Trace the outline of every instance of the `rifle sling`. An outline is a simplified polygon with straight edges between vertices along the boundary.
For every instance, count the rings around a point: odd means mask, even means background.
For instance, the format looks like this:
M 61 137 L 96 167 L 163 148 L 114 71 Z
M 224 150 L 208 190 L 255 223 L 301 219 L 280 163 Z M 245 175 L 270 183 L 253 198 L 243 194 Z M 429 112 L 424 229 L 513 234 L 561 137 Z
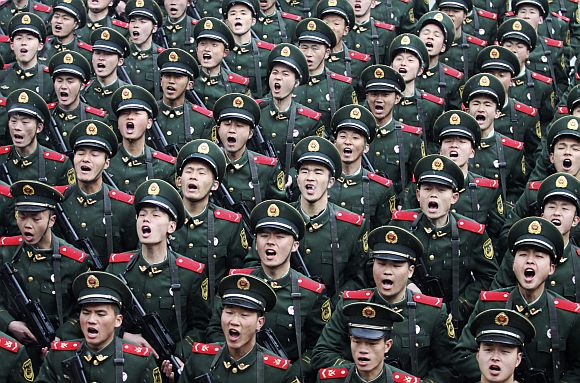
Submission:
M 212 209 L 208 208 L 208 212 L 207 216 L 208 220 L 207 233 L 207 241 L 208 245 L 207 250 L 207 258 L 208 274 L 209 302 L 213 307 L 213 301 L 215 290 L 216 279 L 215 270 L 215 258 L 214 260 L 215 252 L 214 240 L 215 234 L 215 220 L 214 215 Z
M 400 187 L 401 185 L 401 190 L 405 190 L 407 183 L 407 176 L 406 151 L 406 147 L 404 143 L 403 134 L 401 126 L 399 123 L 394 123 L 394 130 L 395 132 L 397 145 L 399 149 L 399 163 L 401 180 Z
M 48 181 L 46 177 L 46 163 L 44 157 L 44 155 L 45 151 L 39 147 L 37 149 L 38 165 L 39 177 L 38 179 L 40 182 L 47 183 Z
M 187 102 L 185 102 L 183 108 L 184 108 L 183 113 L 184 111 L 184 133 L 185 135 L 186 143 L 189 142 L 193 140 L 191 127 L 190 108 L 188 108 Z
M 256 89 L 258 98 L 263 96 L 263 88 L 260 63 L 259 50 L 257 46 L 256 39 L 252 39 L 251 43 L 252 49 L 252 53 L 255 73 Z
M 171 278 L 171 290 L 173 298 L 180 341 L 183 340 L 182 306 L 181 305 L 181 285 L 178 271 L 176 263 L 176 258 L 173 254 L 169 248 L 167 250 L 167 260 L 168 260 Z M 184 342 L 180 342 L 182 350 L 181 349 L 182 355 L 187 355 L 183 347 Z
M 155 178 L 154 176 L 152 160 L 152 152 L 151 148 L 146 145 L 145 145 L 144 149 L 145 155 L 146 170 L 147 174 L 147 179 L 151 179 Z M 163 131 L 159 133 L 163 134 Z
M 104 215 L 106 232 L 107 254 L 105 254 L 105 257 L 114 252 L 113 241 L 113 232 L 112 215 L 112 211 L 111 200 L 109 196 L 109 187 L 103 183 L 103 191 L 104 211 Z
M 298 363 L 300 374 L 300 378 L 302 382 L 304 379 L 303 367 L 302 358 L 302 328 L 301 307 L 300 303 L 302 296 L 298 284 L 298 280 L 299 276 L 297 274 L 294 270 L 290 269 L 291 289 L 291 293 L 292 303 L 294 307 L 294 324 L 295 328 L 296 344 L 298 352 Z
M 366 218 L 365 222 L 365 226 L 367 233 L 370 233 L 371 228 L 370 227 L 370 220 L 371 216 L 370 205 L 370 181 L 367 175 L 363 175 L 362 178 L 363 205 L 363 212 L 362 216 Z M 359 170 L 364 173 L 364 169 Z
M 406 293 L 408 313 L 408 320 L 409 342 L 409 349 L 411 365 L 411 373 L 416 376 L 419 372 L 418 365 L 417 338 L 416 329 L 416 303 L 413 298 L 413 294 L 410 289 L 406 289 Z
M 381 63 L 379 52 L 379 37 L 377 28 L 375 24 L 375 21 L 373 17 L 370 18 L 371 36 L 371 43 L 373 51 L 373 64 L 377 65 Z
M 253 202 L 257 205 L 262 201 L 258 174 L 257 165 L 255 161 L 254 156 L 248 153 L 248 163 L 250 168 L 251 178 L 251 182 L 255 201 Z
M 328 204 L 329 214 L 329 219 L 331 235 L 331 247 L 332 261 L 333 273 L 334 287 L 335 289 L 334 294 L 339 294 L 341 282 L 339 264 L 338 266 L 340 254 L 338 253 L 339 247 L 339 243 L 337 231 L 337 227 L 335 211 L 331 203 Z
M 115 367 L 115 383 L 123 383 L 123 376 L 124 358 L 122 346 L 121 338 L 115 336 L 115 357 L 114 361 Z
M 468 181 L 469 198 L 471 202 L 472 213 L 471 218 L 474 220 L 478 221 L 477 211 L 478 213 L 479 211 L 479 206 L 477 188 L 477 184 L 471 180 L 469 178 L 469 174 L 468 177 Z
M 501 190 L 504 203 L 508 201 L 507 198 L 507 177 L 506 170 L 507 164 L 506 162 L 504 148 L 499 136 L 495 133 L 495 139 L 497 148 L 498 162 L 499 160 L 498 166 L 500 174 Z
M 282 17 L 281 12 L 278 8 L 275 13 L 280 30 L 280 35 L 283 43 L 287 43 L 290 41 L 289 40 L 287 32 L 286 24 L 283 18 Z
M 297 107 L 296 103 L 293 99 L 290 107 L 289 122 L 286 134 L 285 148 L 284 167 L 284 173 L 287 177 L 292 161 L 292 155 L 294 139 L 293 138 L 293 133 L 295 128 L 296 122 L 296 111 Z
M 57 237 L 53 233 L 51 237 L 52 257 L 52 263 L 54 276 L 55 290 L 55 294 L 59 326 L 60 328 L 63 324 L 63 294 L 62 285 L 61 262 L 62 256 L 60 253 Z
M 330 105 L 330 116 L 334 116 L 337 110 L 336 103 L 336 98 L 334 86 L 332 81 L 333 81 L 330 75 L 332 73 L 327 69 L 325 69 L 325 75 L 327 83 L 328 92 Z
M 453 304 L 451 308 L 453 320 L 453 323 L 456 329 L 458 328 L 459 311 L 460 279 L 460 269 L 461 255 L 459 247 L 460 243 L 458 228 L 455 217 L 451 214 L 449 214 L 449 223 L 451 227 L 452 271 L 452 299 Z

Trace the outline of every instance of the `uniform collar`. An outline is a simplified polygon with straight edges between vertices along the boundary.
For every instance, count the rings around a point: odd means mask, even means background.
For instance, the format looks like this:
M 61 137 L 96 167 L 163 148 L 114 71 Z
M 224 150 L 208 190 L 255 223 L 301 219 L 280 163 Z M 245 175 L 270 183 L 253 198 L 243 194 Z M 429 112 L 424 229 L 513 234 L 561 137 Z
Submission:
M 258 272 L 254 275 L 262 279 L 276 291 L 277 290 L 289 286 L 291 282 L 291 278 L 292 268 L 286 275 L 281 278 L 277 279 L 272 279 L 268 276 L 266 274 L 263 269 L 260 267 L 255 270 Z
M 519 313 L 528 317 L 532 317 L 538 314 L 547 309 L 547 294 L 545 288 L 541 295 L 536 301 L 529 303 L 525 301 L 517 287 L 512 290 L 511 294 L 514 294 L 513 301 L 513 309 Z
M 203 211 L 199 214 L 195 216 L 192 216 L 186 209 L 186 214 L 185 225 L 194 225 L 194 227 L 189 227 L 192 229 L 203 224 L 207 218 L 208 210 L 210 204 L 208 204 Z
M 296 202 L 295 207 L 297 207 L 301 214 L 305 222 L 306 229 L 310 232 L 315 231 L 319 229 L 325 225 L 329 220 L 330 215 L 329 212 L 329 207 L 327 203 L 327 206 L 321 213 L 314 217 L 310 217 L 302 211 L 301 207 L 299 202 Z
M 346 175 L 343 173 L 337 180 L 338 182 L 342 184 L 346 184 L 346 186 L 351 186 L 356 185 L 362 181 L 362 178 L 364 174 L 364 169 L 361 167 L 357 173 L 350 175 Z
M 227 164 L 227 167 L 232 167 L 238 170 L 242 168 L 247 164 L 248 160 L 248 150 L 246 149 L 245 151 L 239 159 L 234 161 L 230 161 L 226 155 Z
M 80 205 L 85 207 L 90 206 L 102 200 L 103 198 L 103 192 L 102 188 L 95 193 L 88 195 L 81 191 L 78 185 L 74 185 L 70 188 L 72 189 L 71 195 Z
M 224 344 L 225 350 L 222 359 L 222 364 L 225 370 L 230 370 L 233 374 L 242 373 L 250 368 L 249 367 L 256 363 L 257 355 L 257 342 L 251 351 L 238 360 L 234 360 L 234 358 L 230 356 L 228 351 L 227 344 Z
M 113 359 L 115 354 L 115 345 L 116 341 L 115 337 L 109 344 L 102 349 L 97 352 L 93 352 L 89 349 L 83 340 L 80 352 L 81 358 L 86 362 L 94 366 L 97 366 L 109 359 Z

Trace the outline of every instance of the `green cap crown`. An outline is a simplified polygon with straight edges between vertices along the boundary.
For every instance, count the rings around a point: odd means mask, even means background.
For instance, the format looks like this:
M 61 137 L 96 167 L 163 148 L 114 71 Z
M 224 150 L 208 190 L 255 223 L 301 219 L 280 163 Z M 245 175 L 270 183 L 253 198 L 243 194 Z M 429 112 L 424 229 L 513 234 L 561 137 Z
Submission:
M 70 145 L 75 151 L 80 147 L 92 147 L 106 152 L 110 158 L 116 154 L 118 147 L 117 137 L 111 127 L 101 121 L 95 120 L 85 120 L 74 126 L 69 135 L 69 141 Z
M 450 110 L 439 116 L 435 122 L 433 129 L 435 140 L 441 143 L 444 137 L 456 136 L 468 138 L 471 141 L 474 148 L 478 147 L 481 140 L 481 130 L 475 118 L 465 112 L 458 110 Z
M 325 45 L 329 48 L 336 46 L 336 36 L 330 27 L 320 19 L 312 18 L 306 18 L 299 22 L 296 27 L 295 34 L 296 39 L 300 42 L 311 42 Z
M 110 273 L 101 271 L 90 271 L 82 274 L 75 278 L 72 287 L 73 293 L 76 298 L 79 305 L 98 303 L 111 303 L 116 305 L 121 308 L 128 307 L 132 302 L 132 295 L 127 285 L 116 276 Z
M 345 20 L 347 26 L 352 30 L 355 24 L 355 17 L 354 10 L 351 4 L 346 0 L 321 0 L 317 5 L 316 10 L 316 14 L 317 18 L 322 19 L 326 15 L 333 14 L 337 15 L 341 17 Z
M 219 124 L 222 120 L 235 119 L 249 123 L 252 128 L 260 121 L 261 112 L 258 104 L 252 97 L 239 93 L 230 93 L 219 98 L 216 102 L 213 110 L 214 118 Z
M 233 274 L 223 278 L 218 288 L 218 293 L 222 300 L 222 306 L 236 306 L 260 312 L 267 312 L 274 308 L 277 300 L 277 296 L 271 287 L 262 280 L 254 276 L 241 274 Z
M 252 232 L 256 233 L 263 229 L 268 228 L 275 229 L 286 232 L 292 235 L 298 240 L 302 239 L 305 228 L 305 224 L 301 214 L 292 206 L 284 202 L 277 200 L 266 200 L 255 206 L 250 215 L 250 224 Z
M 508 245 L 511 252 L 515 254 L 518 249 L 525 246 L 532 246 L 541 249 L 552 257 L 552 263 L 557 265 L 563 253 L 564 245 L 563 239 L 561 234 L 556 227 L 550 222 L 543 218 L 537 217 L 528 217 L 520 220 L 513 225 L 509 231 L 508 236 Z
M 176 48 L 169 48 L 160 53 L 157 59 L 157 65 L 160 69 L 161 74 L 168 73 L 175 73 L 187 76 L 191 79 L 196 78 L 199 74 L 199 65 L 192 55 L 182 49 Z
M 48 209 L 53 210 L 56 208 L 56 204 L 61 202 L 65 199 L 62 194 L 51 186 L 41 182 L 32 180 L 23 180 L 16 182 L 10 186 L 10 192 L 14 200 L 16 211 L 34 212 L 43 211 Z
M 464 186 L 464 176 L 461 170 L 453 161 L 446 157 L 438 154 L 433 154 L 422 158 L 417 163 L 414 170 L 415 179 L 416 179 L 419 186 L 423 183 L 435 183 L 451 187 L 455 191 L 461 190 Z
M 369 235 L 368 244 L 371 256 L 373 259 L 397 261 L 402 262 L 407 261 L 413 264 L 416 262 L 417 258 L 422 256 L 424 250 L 422 244 L 416 236 L 405 229 L 395 226 L 381 226 L 372 230 Z
M 84 27 L 86 23 L 86 10 L 84 2 L 81 0 L 58 0 L 53 7 L 53 11 L 60 10 L 66 13 L 72 15 L 76 19 L 78 24 L 77 29 Z
M 576 215 L 580 215 L 580 181 L 572 175 L 567 173 L 555 173 L 544 179 L 538 191 L 537 200 L 538 206 L 544 207 L 548 200 L 553 197 L 558 197 L 567 199 L 576 205 Z
M 442 30 L 444 34 L 444 43 L 448 51 L 455 38 L 455 28 L 452 19 L 448 15 L 443 12 L 439 11 L 432 11 L 424 14 L 419 20 L 415 28 L 417 36 L 419 35 L 421 30 L 425 25 L 432 24 L 438 25 Z
M 476 67 L 483 72 L 487 72 L 490 70 L 501 70 L 510 72 L 514 77 L 520 73 L 520 64 L 516 55 L 507 48 L 500 46 L 493 45 L 485 48 L 478 53 L 476 60 Z
M 163 14 L 161 9 L 155 0 L 129 0 L 126 4 L 125 11 L 126 17 L 130 20 L 134 17 L 139 16 L 144 17 L 150 19 L 153 23 L 159 27 L 161 27 L 163 23 Z
M 503 86 L 500 80 L 492 74 L 485 73 L 481 73 L 470 77 L 465 84 L 462 96 L 462 100 L 465 105 L 468 105 L 472 98 L 479 96 L 487 96 L 493 99 L 496 104 L 498 109 L 502 108 L 505 102 L 506 94 Z
M 128 42 L 123 35 L 112 28 L 102 27 L 93 31 L 90 36 L 90 42 L 93 48 L 93 51 L 103 51 L 117 54 L 121 57 L 126 58 L 130 53 L 130 47 Z
M 361 80 L 366 92 L 370 92 L 374 91 L 381 92 L 395 92 L 401 95 L 405 88 L 405 82 L 402 76 L 396 71 L 392 67 L 380 64 L 370 66 L 364 69 L 361 75 Z
M 424 69 L 426 69 L 429 63 L 429 55 L 426 47 L 422 40 L 417 36 L 413 34 L 406 33 L 398 35 L 391 43 L 389 47 L 389 56 L 391 63 L 397 54 L 401 52 L 409 52 L 413 54 L 420 60 L 421 66 Z
M 155 99 L 148 90 L 136 85 L 124 85 L 126 86 L 119 87 L 113 94 L 111 98 L 111 105 L 117 117 L 119 116 L 121 112 L 128 110 L 143 110 L 147 112 L 150 117 L 155 118 L 158 113 L 158 106 Z
M 551 123 L 548 129 L 547 142 L 550 153 L 553 152 L 553 147 L 559 138 L 564 137 L 569 137 L 580 141 L 580 118 L 572 116 L 562 116 L 555 121 Z
M 23 12 L 15 15 L 11 18 L 8 24 L 8 34 L 13 41 L 15 33 L 22 32 L 27 32 L 35 35 L 39 38 L 40 42 L 44 43 L 46 38 L 47 33 L 45 23 L 40 17 L 33 13 L 29 12 Z
M 208 163 L 215 176 L 218 181 L 222 180 L 225 173 L 226 163 L 226 158 L 222 151 L 216 144 L 209 140 L 203 139 L 197 139 L 185 144 L 178 153 L 177 159 L 175 164 L 176 174 L 181 175 L 184 167 L 189 161 L 197 159 Z
M 505 21 L 499 26 L 497 40 L 502 46 L 506 40 L 512 39 L 521 41 L 528 45 L 531 51 L 535 49 L 538 37 L 536 32 L 532 26 L 526 21 L 520 18 L 512 18 Z
M 89 62 L 79 53 L 75 51 L 63 51 L 56 53 L 50 60 L 49 65 L 49 73 L 53 78 L 59 75 L 64 75 L 66 74 L 75 76 L 81 79 L 83 83 L 89 80 L 91 76 L 91 67 Z
M 174 187 L 166 181 L 158 179 L 152 179 L 142 183 L 135 192 L 135 201 L 134 205 L 137 215 L 143 206 L 144 205 L 153 205 L 165 211 L 170 216 L 172 220 L 176 221 L 178 230 L 183 225 L 185 218 L 185 213 L 182 198 Z
M 329 141 L 320 137 L 315 136 L 311 137 L 307 137 L 298 142 L 295 147 L 293 153 L 293 161 L 298 170 L 304 161 L 311 161 L 321 163 L 330 170 L 332 176 L 337 177 L 341 175 L 342 171 L 342 165 L 340 155 L 335 146 Z
M 276 46 L 270 53 L 268 57 L 268 73 L 270 73 L 275 64 L 282 64 L 291 68 L 296 73 L 301 85 L 307 84 L 309 77 L 309 73 L 307 61 L 301 50 L 293 44 L 283 43 Z
M 345 305 L 343 309 L 343 313 L 347 318 L 350 335 L 356 338 L 375 340 L 387 337 L 390 335 L 394 323 L 403 321 L 403 316 L 391 309 L 383 305 L 369 302 L 356 302 Z
M 194 38 L 197 42 L 201 39 L 206 39 L 215 40 L 223 43 L 227 49 L 233 49 L 235 43 L 233 35 L 231 31 L 223 21 L 213 17 L 206 17 L 197 22 L 193 30 Z
M 524 316 L 515 311 L 507 309 L 489 309 L 478 314 L 473 321 L 470 328 L 472 334 L 478 343 L 498 343 L 521 347 L 531 342 L 534 337 L 536 332 L 532 323 Z
M 352 104 L 341 107 L 333 116 L 331 122 L 331 127 L 335 137 L 341 129 L 352 129 L 364 135 L 369 143 L 372 142 L 375 136 L 376 128 L 376 120 L 372 113 L 365 107 L 356 104 Z
M 41 121 L 48 121 L 50 117 L 50 113 L 47 105 L 44 99 L 34 91 L 27 89 L 17 89 L 9 94 L 6 100 L 6 107 L 8 114 L 17 113 L 31 116 Z

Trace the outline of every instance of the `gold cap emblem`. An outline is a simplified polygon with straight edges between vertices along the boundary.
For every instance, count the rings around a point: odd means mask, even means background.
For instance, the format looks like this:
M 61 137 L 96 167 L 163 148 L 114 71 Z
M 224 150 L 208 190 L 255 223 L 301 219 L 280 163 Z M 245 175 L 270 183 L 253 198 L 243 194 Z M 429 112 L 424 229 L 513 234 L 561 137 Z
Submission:
M 29 102 L 29 98 L 27 93 L 25 92 L 21 92 L 18 98 L 18 102 L 23 103 L 27 103 Z
M 310 31 L 315 31 L 316 29 L 316 23 L 313 21 L 309 21 L 307 25 L 307 30 Z
M 281 56 L 285 57 L 289 57 L 291 53 L 290 48 L 286 46 L 282 48 L 281 53 L 280 51 Z
M 63 0 L 63 2 L 68 4 L 72 3 L 72 0 Z
M 98 288 L 100 285 L 99 279 L 94 275 L 92 274 L 87 277 L 86 284 L 88 288 Z
M 398 238 L 397 234 L 393 231 L 392 230 L 387 232 L 385 237 L 385 241 L 390 244 L 393 244 L 398 242 Z
M 29 24 L 31 23 L 31 19 L 29 15 L 23 15 L 23 16 L 21 20 L 22 24 Z
M 380 79 L 384 78 L 384 72 L 381 68 L 377 68 L 374 73 L 374 77 Z
M 86 134 L 89 135 L 97 135 L 98 131 L 97 127 L 94 123 L 90 123 L 86 128 Z
M 243 108 L 244 104 L 244 102 L 242 98 L 240 97 L 236 97 L 233 101 L 232 105 L 237 108 Z
M 436 158 L 432 163 L 432 170 L 439 171 L 443 170 L 444 166 L 444 164 L 441 158 Z
M 576 119 L 572 119 L 568 122 L 567 127 L 568 129 L 573 130 L 578 130 L 578 121 Z
M 350 117 L 354 119 L 360 119 L 361 115 L 361 112 L 359 108 L 357 107 L 356 107 L 352 109 L 350 113 Z
M 242 277 L 237 281 L 237 285 L 238 289 L 243 290 L 245 291 L 250 289 L 250 283 L 247 278 L 243 277 Z
M 198 146 L 197 152 L 203 154 L 208 154 L 210 149 L 209 150 L 209 146 L 205 141 Z
M 436 13 L 433 18 L 437 21 L 441 22 L 442 20 L 443 22 L 443 14 L 441 13 Z
M 512 29 L 515 31 L 521 31 L 522 29 L 522 25 L 519 21 L 515 21 L 512 26 Z
M 495 323 L 496 325 L 507 326 L 509 322 L 509 317 L 503 312 L 498 313 L 495 318 Z
M 490 58 L 495 59 L 499 58 L 500 56 L 500 55 L 499 51 L 495 48 L 493 48 L 490 52 Z
M 531 234 L 536 234 L 536 235 L 541 233 L 541 224 L 537 221 L 533 221 L 529 224 L 528 228 L 528 232 Z
M 487 87 L 491 84 L 490 83 L 489 77 L 485 76 L 482 76 L 479 82 L 480 87 L 481 86 Z
M 328 0 L 328 6 L 335 6 L 337 5 L 337 1 L 335 0 Z
M 409 45 L 411 41 L 410 40 L 409 36 L 406 35 L 402 37 L 400 43 L 402 45 Z
M 308 145 L 308 151 L 311 152 L 315 152 L 319 151 L 320 147 L 318 142 L 315 140 L 311 140 L 309 144 Z
M 68 53 L 63 57 L 63 62 L 66 64 L 72 64 L 74 62 L 74 58 L 73 58 L 72 54 Z
M 204 28 L 205 30 L 209 30 L 213 29 L 213 24 L 211 20 L 206 20 L 204 24 Z
M 135 4 L 137 8 L 138 7 L 144 7 L 144 1 L 142 0 L 137 0 Z
M 449 122 L 452 125 L 459 125 L 461 122 L 460 116 L 457 114 L 455 113 L 451 115 Z
M 35 194 L 35 190 L 34 189 L 31 185 L 27 184 L 25 184 L 22 190 L 23 194 L 27 196 L 31 196 Z
M 270 204 L 267 211 L 267 215 L 270 217 L 278 217 L 280 213 L 279 207 L 275 204 L 273 203 L 271 204 Z
M 123 90 L 121 95 L 123 100 L 127 100 L 132 98 L 132 92 L 127 88 L 123 89 Z
M 178 54 L 174 51 L 172 51 L 168 56 L 168 60 L 171 62 L 176 62 L 180 59 L 179 58 Z
M 375 318 L 376 314 L 376 311 L 371 306 L 367 306 L 362 309 L 362 316 L 366 318 Z
M 103 30 L 105 31 L 102 31 L 101 35 L 101 39 L 104 40 L 109 40 L 110 38 L 110 34 L 108 30 Z
M 555 185 L 556 187 L 561 188 L 565 188 L 568 186 L 568 182 L 565 176 L 559 176 L 556 180 Z
M 151 183 L 148 189 L 148 195 L 158 195 L 160 191 L 160 189 L 159 185 L 155 182 L 154 182 L 152 183 Z

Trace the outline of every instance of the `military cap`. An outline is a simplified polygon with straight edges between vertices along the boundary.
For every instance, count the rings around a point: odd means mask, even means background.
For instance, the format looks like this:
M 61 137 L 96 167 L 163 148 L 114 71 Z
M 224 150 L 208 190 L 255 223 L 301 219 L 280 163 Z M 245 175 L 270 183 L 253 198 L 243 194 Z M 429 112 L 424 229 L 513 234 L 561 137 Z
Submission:
M 158 179 L 151 179 L 142 183 L 135 191 L 135 201 L 134 206 L 137 213 L 145 206 L 142 205 L 153 205 L 165 211 L 170 216 L 172 220 L 176 221 L 178 230 L 183 225 L 185 218 L 185 212 L 183 202 L 181 196 L 173 186 L 164 180 Z
M 86 120 L 80 122 L 74 126 L 70 133 L 69 138 L 70 147 L 71 147 L 75 150 L 80 147 L 91 147 L 99 149 L 106 152 L 110 158 L 116 154 L 118 146 L 117 136 L 110 126 L 98 120 Z
M 425 183 L 435 183 L 451 187 L 455 191 L 462 189 L 464 185 L 464 176 L 461 170 L 453 161 L 446 157 L 438 154 L 433 154 L 422 158 L 417 163 L 414 170 L 414 174 L 418 185 Z
M 282 64 L 288 66 L 295 72 L 299 79 L 301 85 L 307 84 L 309 77 L 309 73 L 307 61 L 301 50 L 293 44 L 283 43 L 276 46 L 270 53 L 268 57 L 268 72 L 269 74 L 275 64 Z
M 576 215 L 580 215 L 580 181 L 571 174 L 559 172 L 551 175 L 544 179 L 538 191 L 537 198 L 538 207 L 539 206 L 543 207 L 549 199 L 553 197 L 560 197 L 565 198 L 573 202 L 576 206 Z
M 227 49 L 233 49 L 235 43 L 233 35 L 231 31 L 225 23 L 218 19 L 213 17 L 206 17 L 197 22 L 193 31 L 194 38 L 197 42 L 201 39 L 206 39 L 215 40 L 223 43 Z
M 521 70 L 519 60 L 515 54 L 507 48 L 500 46 L 493 45 L 485 48 L 479 52 L 476 58 L 476 67 L 482 72 L 486 72 L 490 70 L 498 70 L 507 71 L 511 73 L 513 77 L 519 74 Z
M 169 73 L 174 73 L 187 76 L 192 80 L 199 75 L 199 67 L 197 62 L 191 54 L 179 48 L 169 48 L 159 54 L 157 60 L 157 65 L 160 69 L 160 74 Z
M 55 54 L 50 60 L 48 65 L 50 74 L 53 78 L 59 75 L 66 74 L 72 75 L 80 78 L 83 83 L 89 80 L 91 76 L 91 67 L 89 62 L 79 53 L 75 51 L 63 51 Z
M 132 302 L 132 295 L 128 286 L 115 275 L 104 271 L 88 271 L 76 277 L 72 285 L 73 293 L 76 298 L 79 305 L 95 303 L 110 303 L 115 304 L 121 308 L 130 306 Z
M 216 102 L 213 110 L 214 118 L 218 123 L 227 119 L 234 119 L 241 120 L 250 124 L 252 128 L 259 123 L 260 117 L 260 108 L 256 101 L 252 98 L 246 95 L 239 93 L 230 93 L 219 98 Z
M 87 12 L 83 1 L 81 0 L 58 0 L 55 4 L 53 8 L 53 12 L 59 10 L 71 15 L 77 20 L 78 25 L 77 29 L 84 27 L 86 23 L 86 16 Z
M 435 139 L 440 143 L 442 142 L 443 138 L 451 136 L 456 137 L 458 136 L 467 138 L 471 141 L 474 148 L 479 146 L 481 138 L 481 130 L 477 122 L 474 117 L 467 113 L 459 110 L 450 110 L 439 116 L 435 122 L 433 129 Z
M 444 43 L 448 51 L 455 38 L 455 28 L 452 20 L 446 13 L 439 11 L 431 11 L 424 14 L 419 20 L 415 28 L 417 36 L 425 25 L 432 24 L 438 25 L 442 30 L 444 34 Z
M 512 10 L 517 14 L 518 10 L 521 6 L 528 5 L 534 6 L 538 8 L 542 14 L 543 18 L 544 16 L 545 18 L 549 11 L 549 4 L 548 0 L 512 0 Z
M 329 169 L 332 176 L 337 177 L 341 175 L 342 171 L 342 165 L 340 155 L 335 146 L 329 140 L 319 137 L 314 136 L 304 138 L 296 144 L 293 153 L 293 161 L 296 165 L 296 169 L 298 169 L 304 161 L 312 161 L 321 163 Z
M 251 11 L 254 18 L 258 18 L 257 17 L 260 11 L 259 3 L 255 0 L 222 0 L 222 4 L 221 9 L 224 20 L 227 19 L 227 15 L 231 7 L 235 5 L 244 5 L 248 7 Z
M 53 210 L 56 208 L 56 204 L 62 202 L 64 199 L 63 195 L 58 191 L 52 187 L 42 182 L 31 180 L 24 180 L 16 182 L 10 186 L 10 193 L 14 199 L 15 211 L 34 212 L 43 211 L 49 209 Z
M 126 4 L 125 11 L 125 15 L 129 21 L 132 17 L 139 16 L 144 17 L 151 20 L 153 23 L 159 27 L 161 27 L 163 23 L 163 14 L 161 9 L 155 0 L 129 0 Z
M 424 250 L 421 242 L 415 235 L 405 229 L 395 226 L 381 226 L 372 230 L 369 235 L 368 241 L 371 257 L 372 259 L 399 261 L 403 262 L 407 261 L 414 265 L 417 258 L 422 256 Z
M 376 65 L 373 65 L 364 69 L 361 75 L 361 79 L 366 92 L 376 91 L 389 92 L 395 92 L 401 95 L 405 88 L 405 82 L 403 78 L 399 73 L 389 66 L 380 64 Z
M 350 335 L 356 338 L 375 340 L 389 337 L 394 323 L 403 321 L 403 316 L 391 309 L 383 305 L 369 302 L 357 302 L 348 304 L 343 307 L 343 313 L 347 318 Z
M 551 123 L 548 129 L 547 143 L 551 153 L 553 150 L 553 146 L 558 138 L 565 136 L 572 137 L 580 141 L 580 118 L 572 116 L 562 116 L 555 121 Z
M 498 109 L 502 108 L 505 102 L 506 94 L 503 86 L 500 80 L 492 74 L 482 73 L 471 76 L 465 84 L 462 96 L 462 101 L 467 106 L 473 97 L 483 95 L 491 97 L 496 102 Z
M 537 33 L 529 23 L 523 19 L 519 18 L 510 18 L 502 23 L 498 28 L 497 39 L 498 42 L 503 45 L 505 41 L 511 39 L 524 42 L 530 49 L 530 51 L 534 50 L 538 38 Z
M 312 18 L 306 18 L 298 23 L 295 30 L 295 37 L 299 42 L 312 42 L 325 45 L 330 48 L 334 47 L 337 43 L 335 34 L 329 26 L 320 19 Z
M 250 225 L 252 232 L 257 233 L 260 229 L 270 228 L 280 230 L 288 233 L 294 236 L 297 240 L 301 240 L 304 234 L 305 228 L 305 224 L 301 214 L 292 206 L 284 202 L 277 200 L 266 200 L 255 206 L 250 215 Z
M 93 51 L 97 50 L 109 52 L 117 54 L 124 58 L 130 54 L 130 47 L 128 42 L 125 37 L 115 30 L 107 27 L 102 27 L 93 31 L 90 36 L 90 42 L 93 48 Z
M 175 167 L 177 175 L 181 175 L 184 166 L 191 160 L 197 159 L 208 163 L 216 179 L 220 181 L 222 180 L 225 173 L 226 163 L 226 158 L 222 151 L 216 144 L 209 140 L 203 139 L 196 139 L 184 145 L 179 152 L 176 160 Z
M 417 36 L 413 34 L 405 33 L 397 36 L 391 43 L 389 47 L 389 57 L 391 62 L 398 53 L 403 52 L 408 52 L 412 53 L 417 56 L 421 63 L 421 67 L 424 69 L 428 66 L 429 62 L 429 55 L 426 47 L 422 40 Z
M 532 341 L 536 333 L 534 325 L 524 316 L 515 311 L 507 309 L 489 309 L 478 314 L 473 321 L 470 328 L 472 334 L 478 343 L 497 343 L 522 347 Z
M 576 106 L 580 101 L 580 84 L 575 86 L 570 90 L 570 91 L 567 97 L 567 104 L 568 114 L 572 114 L 574 109 Z
M 531 246 L 539 248 L 548 253 L 552 259 L 552 263 L 557 265 L 563 253 L 564 246 L 563 237 L 554 224 L 543 218 L 534 216 L 521 219 L 514 224 L 510 229 L 508 235 L 508 248 L 514 254 L 520 248 L 524 246 Z
M 44 99 L 34 91 L 27 89 L 17 89 L 10 93 L 6 99 L 7 114 L 16 113 L 29 115 L 39 120 L 48 122 L 50 117 L 50 113 L 47 105 Z
M 357 104 L 352 104 L 341 107 L 333 116 L 331 120 L 331 127 L 335 137 L 341 129 L 352 129 L 364 134 L 368 142 L 372 142 L 375 136 L 376 128 L 376 120 L 373 114 L 366 108 Z
M 8 26 L 8 34 L 12 40 L 17 32 L 27 32 L 37 36 L 42 43 L 44 43 L 46 38 L 47 33 L 45 23 L 40 17 L 33 13 L 29 12 L 24 12 L 14 15 L 10 20 Z
M 113 94 L 111 100 L 111 106 L 116 115 L 119 116 L 122 111 L 129 110 L 143 110 L 147 112 L 150 117 L 155 118 L 158 113 L 158 106 L 155 99 L 148 90 L 136 85 L 126 85 L 117 89 Z
M 269 285 L 262 280 L 252 275 L 238 274 L 234 274 L 225 277 L 222 279 L 218 288 L 218 293 L 222 300 L 222 306 L 236 306 L 260 312 L 268 312 L 275 306 L 277 299 L 275 292 Z
M 467 13 L 471 11 L 473 6 L 472 1 L 470 0 L 436 0 L 436 3 L 437 9 L 450 8 L 462 9 Z
M 318 2 L 316 9 L 316 14 L 317 18 L 322 19 L 326 15 L 332 14 L 337 15 L 343 18 L 346 22 L 347 26 L 351 29 L 355 26 L 355 19 L 354 10 L 351 4 L 346 0 L 322 0 Z

